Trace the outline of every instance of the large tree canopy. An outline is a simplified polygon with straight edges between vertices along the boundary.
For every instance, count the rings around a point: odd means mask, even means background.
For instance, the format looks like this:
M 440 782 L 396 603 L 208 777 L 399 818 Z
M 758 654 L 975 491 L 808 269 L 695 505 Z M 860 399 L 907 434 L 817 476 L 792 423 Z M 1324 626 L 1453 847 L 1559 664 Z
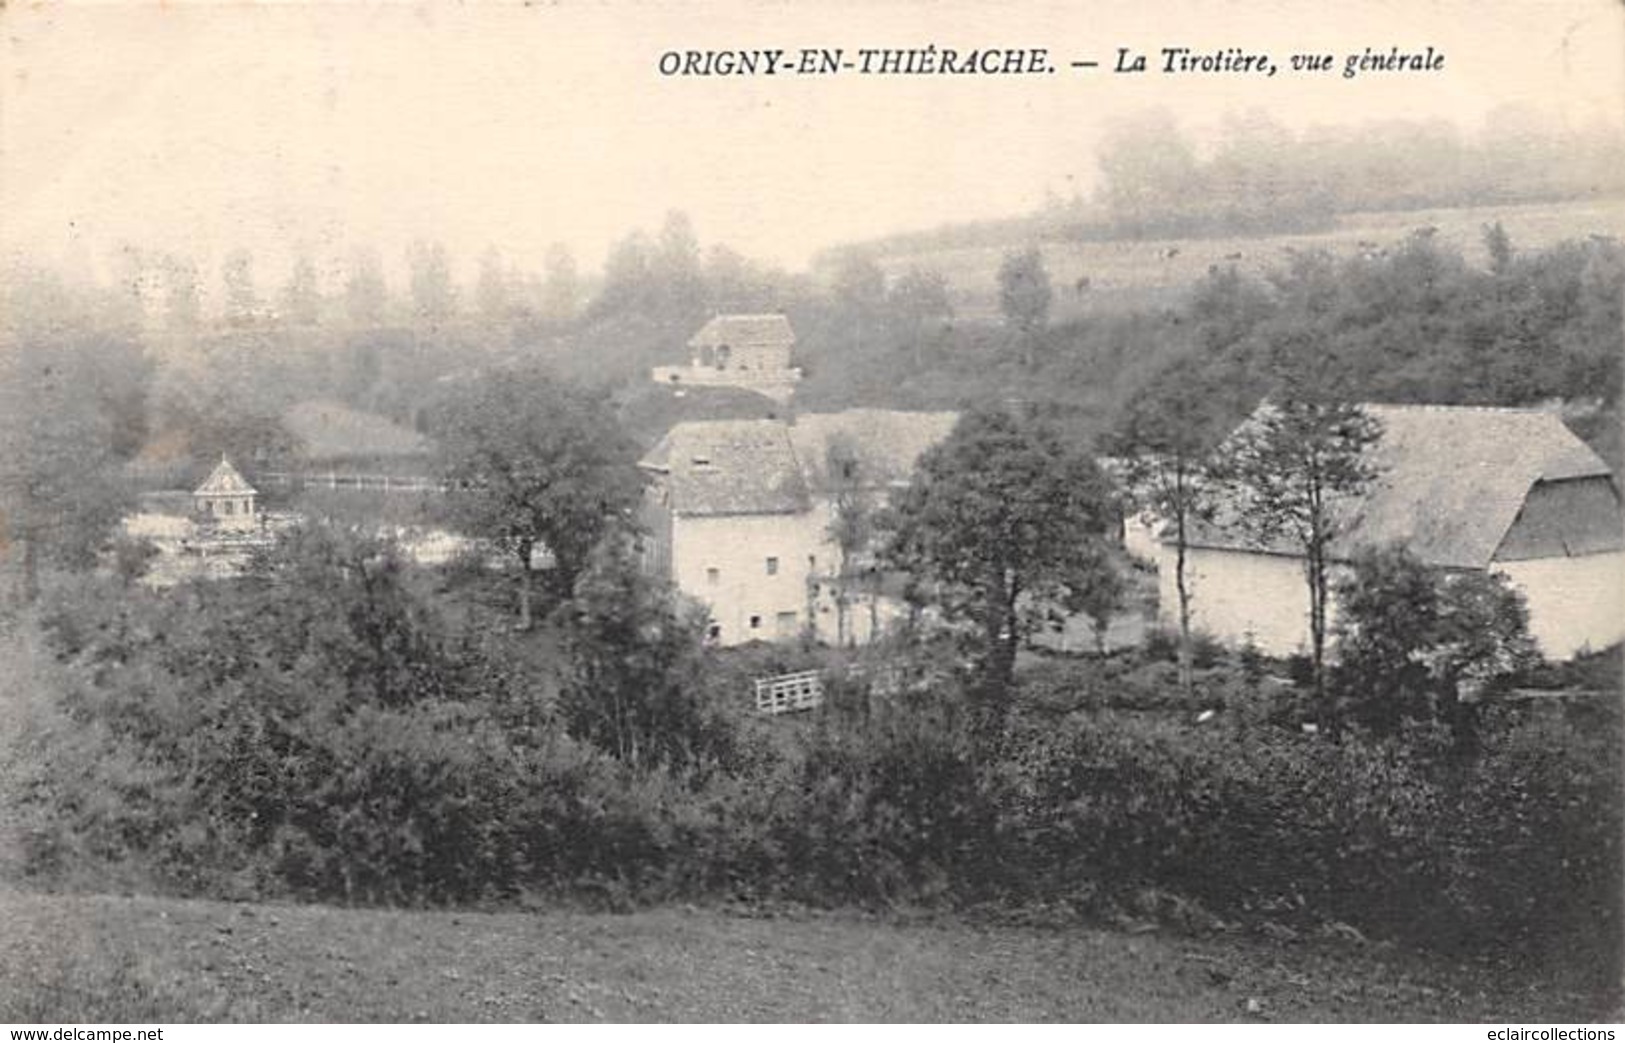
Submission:
M 924 454 L 913 482 L 896 503 L 889 557 L 932 591 L 948 617 L 975 623 L 981 663 L 981 700 L 996 722 L 1010 693 L 1016 652 L 1023 638 L 1061 609 L 1080 611 L 1106 568 L 1106 536 L 1114 514 L 1112 489 L 1091 456 L 1066 443 L 1052 424 L 1007 410 L 984 410 L 966 414 L 946 441 Z
M 536 372 L 491 371 L 456 387 L 437 411 L 435 426 L 451 516 L 472 536 L 491 540 L 516 559 L 520 580 L 520 612 L 523 627 L 531 624 L 532 553 L 544 548 L 554 559 L 547 585 L 556 596 L 567 597 L 593 548 L 611 527 L 629 517 L 640 489 L 633 448 L 603 400 Z

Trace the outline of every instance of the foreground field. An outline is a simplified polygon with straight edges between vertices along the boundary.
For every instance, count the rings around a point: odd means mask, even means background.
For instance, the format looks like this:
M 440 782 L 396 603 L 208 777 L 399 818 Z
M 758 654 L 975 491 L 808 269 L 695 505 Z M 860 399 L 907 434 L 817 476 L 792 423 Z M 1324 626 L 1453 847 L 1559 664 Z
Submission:
M 1614 1018 L 1596 999 L 1500 971 L 1449 965 L 1370 945 L 1243 938 L 1193 939 L 1155 933 L 986 927 L 953 920 L 876 922 L 853 914 L 748 918 L 717 910 L 665 909 L 631 914 L 410 912 L 0 892 L 0 1021 L 44 1022 L 143 1021 L 954 1021 L 1205 1022 L 1238 1020 L 1520 1022 Z

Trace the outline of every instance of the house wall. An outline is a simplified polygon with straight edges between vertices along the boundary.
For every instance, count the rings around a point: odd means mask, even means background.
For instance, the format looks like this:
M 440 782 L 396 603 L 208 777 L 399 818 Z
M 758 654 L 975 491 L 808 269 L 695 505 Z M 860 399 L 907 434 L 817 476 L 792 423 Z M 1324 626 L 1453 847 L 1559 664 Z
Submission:
M 828 536 L 829 512 L 823 507 L 798 514 L 687 517 L 678 515 L 671 522 L 671 576 L 680 590 L 710 606 L 713 623 L 720 628 L 717 638 L 725 646 L 757 639 L 772 640 L 797 636 L 807 624 L 809 605 L 809 557 L 815 558 L 814 571 L 826 570 L 835 563 L 839 550 Z M 769 576 L 766 562 L 771 557 L 779 559 L 777 573 Z M 759 625 L 749 625 L 754 615 Z M 715 580 L 707 573 L 715 569 Z
M 1192 548 L 1187 554 L 1188 585 L 1192 593 L 1192 626 L 1236 646 L 1250 638 L 1263 652 L 1285 656 L 1309 648 L 1308 594 L 1300 558 L 1201 548 Z M 1531 633 L 1547 658 L 1566 659 L 1587 648 L 1598 650 L 1625 638 L 1625 553 L 1617 552 L 1494 563 L 1526 598 Z M 1173 549 L 1165 545 L 1159 555 L 1159 618 L 1164 625 L 1177 627 L 1178 603 L 1173 574 Z M 1328 632 L 1336 620 L 1335 600 L 1328 611 Z
M 1250 639 L 1263 653 L 1285 656 L 1309 648 L 1309 609 L 1308 592 L 1301 559 L 1283 556 L 1203 548 L 1187 549 L 1187 588 L 1191 593 L 1191 626 L 1236 646 Z M 1174 548 L 1164 545 L 1158 557 L 1160 621 L 1166 626 L 1178 627 L 1179 606 L 1174 573 Z
M 1524 594 L 1529 611 L 1531 633 L 1547 658 L 1565 659 L 1588 647 L 1596 651 L 1625 638 L 1625 554 L 1614 552 L 1494 563 L 1493 568 L 1505 573 L 1514 586 Z

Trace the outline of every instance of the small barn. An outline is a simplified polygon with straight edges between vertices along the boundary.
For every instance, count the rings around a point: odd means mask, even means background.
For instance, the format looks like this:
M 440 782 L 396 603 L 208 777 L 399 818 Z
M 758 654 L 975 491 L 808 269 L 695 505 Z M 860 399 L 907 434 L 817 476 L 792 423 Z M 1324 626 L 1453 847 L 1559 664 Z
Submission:
M 675 388 L 688 386 L 709 387 L 737 387 L 757 392 L 777 402 L 788 402 L 802 372 L 790 364 L 795 337 L 788 319 L 781 314 L 725 314 L 712 317 L 688 342 L 690 360 L 688 366 L 657 366 L 650 376 L 657 383 Z
M 1383 434 L 1371 451 L 1378 476 L 1362 496 L 1342 505 L 1342 530 L 1330 549 L 1333 560 L 1347 562 L 1361 547 L 1399 544 L 1424 563 L 1440 569 L 1504 573 L 1526 599 L 1532 634 L 1547 657 L 1561 659 L 1618 642 L 1625 636 L 1625 544 L 1618 484 L 1605 463 L 1552 413 L 1534 410 L 1466 407 L 1367 405 L 1363 409 L 1380 423 Z M 1232 643 L 1252 642 L 1270 654 L 1288 654 L 1308 647 L 1308 599 L 1301 553 L 1284 540 L 1261 546 L 1230 525 L 1197 526 L 1188 541 L 1187 570 L 1194 626 Z M 1171 619 L 1178 606 L 1166 544 L 1160 576 L 1162 613 Z

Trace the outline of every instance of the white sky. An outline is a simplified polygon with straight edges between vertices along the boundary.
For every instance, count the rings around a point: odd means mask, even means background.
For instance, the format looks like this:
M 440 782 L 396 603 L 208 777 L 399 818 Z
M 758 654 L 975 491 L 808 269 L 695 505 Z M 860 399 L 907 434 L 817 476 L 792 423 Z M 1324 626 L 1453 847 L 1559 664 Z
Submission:
M 1231 113 L 1259 107 L 1291 126 L 1442 116 L 1475 131 L 1485 112 L 1508 101 L 1535 105 L 1557 124 L 1619 123 L 1625 100 L 1625 8 L 1614 0 L 1290 3 L 1150 2 L 1132 14 L 1116 3 L 894 3 L 890 6 L 751 2 L 592 4 L 565 1 L 552 6 L 112 4 L 76 7 L 10 5 L 0 16 L 0 247 L 104 272 L 107 255 L 120 242 L 191 253 L 213 286 L 222 254 L 239 245 L 253 251 L 262 290 L 280 282 L 294 248 L 338 259 L 356 242 L 377 245 L 398 284 L 400 255 L 414 238 L 443 240 L 465 279 L 488 244 L 525 267 L 539 268 L 549 242 L 567 242 L 585 267 L 597 267 L 610 243 L 635 227 L 656 229 L 668 208 L 687 210 L 701 239 L 796 268 L 830 242 L 1031 209 L 1046 192 L 1090 187 L 1094 144 L 1105 123 L 1150 106 L 1168 106 L 1197 134 Z M 1062 71 L 1047 77 L 676 79 L 655 71 L 663 49 L 954 46 L 1049 47 Z M 1067 70 L 1074 57 L 1111 62 L 1115 46 L 1221 48 L 1338 54 L 1395 45 L 1444 51 L 1444 74 L 1357 77 L 1121 76 Z

